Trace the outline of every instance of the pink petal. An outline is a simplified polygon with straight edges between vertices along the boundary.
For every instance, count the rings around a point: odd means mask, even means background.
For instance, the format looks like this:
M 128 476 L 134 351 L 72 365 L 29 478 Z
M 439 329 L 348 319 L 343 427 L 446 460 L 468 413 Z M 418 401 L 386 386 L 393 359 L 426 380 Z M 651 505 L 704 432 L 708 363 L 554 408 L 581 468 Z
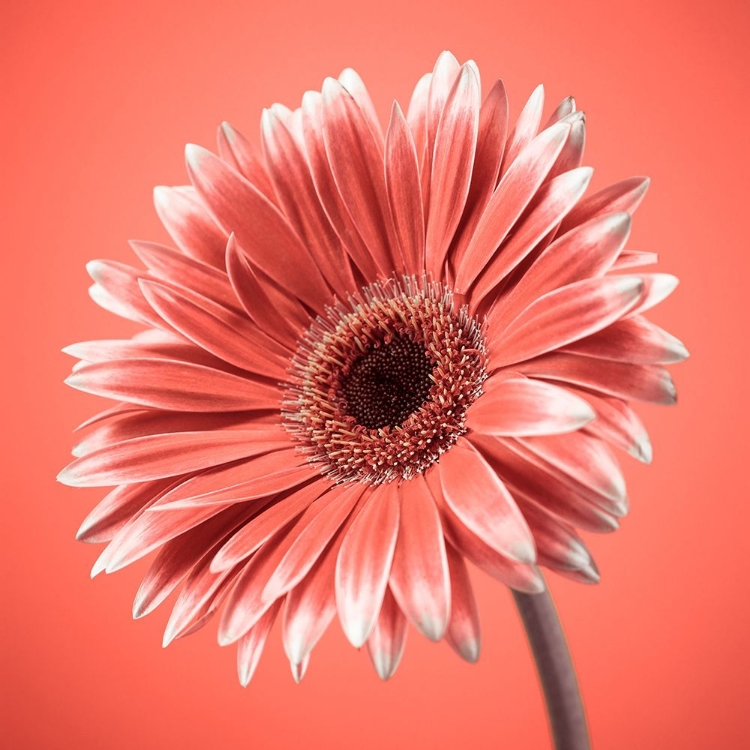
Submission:
M 360 483 L 332 486 L 325 497 L 328 501 L 299 535 L 277 567 L 267 585 L 264 596 L 275 598 L 282 595 L 298 584 L 307 574 L 323 553 L 331 540 L 349 517 L 362 495 L 364 488 Z
M 544 462 L 549 464 L 548 471 L 558 475 L 563 482 L 573 481 L 571 486 L 591 489 L 590 500 L 609 512 L 618 515 L 624 515 L 627 511 L 627 502 L 625 482 L 616 458 L 603 441 L 580 431 L 561 436 L 556 435 L 539 437 L 518 438 L 517 442 Z M 509 440 L 505 440 L 506 445 L 513 448 L 514 443 Z
M 395 268 L 400 269 L 403 265 L 394 245 L 395 238 L 388 203 L 382 156 L 361 111 L 350 95 L 336 80 L 328 78 L 323 87 L 323 98 L 322 129 L 330 167 L 343 202 L 382 275 L 388 277 Z
M 574 97 L 570 96 L 564 98 L 550 116 L 544 127 L 547 128 L 576 111 L 576 103 Z
M 312 257 L 275 206 L 247 180 L 213 154 L 197 146 L 189 145 L 186 149 L 186 160 L 191 179 L 217 221 L 228 233 L 233 232 L 242 248 L 248 253 L 253 263 L 281 285 L 318 312 L 322 312 L 330 293 Z
M 534 535 L 538 551 L 540 564 L 557 571 L 581 571 L 589 574 L 589 582 L 598 582 L 598 572 L 591 556 L 582 541 L 570 526 L 556 519 L 536 504 L 520 500 L 519 505 Z
M 450 544 L 446 546 L 447 558 L 450 573 L 451 603 L 450 617 L 445 637 L 447 642 L 458 655 L 469 663 L 475 663 L 479 657 L 481 642 L 479 614 L 467 568 L 462 556 Z
M 171 237 L 182 252 L 207 264 L 220 269 L 224 268 L 224 249 L 226 245 L 226 235 L 215 223 L 193 187 L 167 187 L 161 186 L 154 189 L 153 198 L 157 214 Z
M 643 283 L 638 276 L 623 276 L 588 280 L 575 283 L 549 293 L 533 303 L 503 330 L 501 321 L 491 314 L 489 321 L 491 333 L 488 338 L 488 347 L 490 354 L 490 367 L 494 369 L 532 358 L 563 346 L 598 331 L 619 319 L 636 304 L 643 291 Z
M 650 265 L 657 263 L 659 258 L 658 253 L 626 250 L 622 251 L 613 265 L 611 270 L 619 270 L 628 269 L 639 266 Z
M 497 313 L 502 309 L 504 315 L 515 315 L 545 294 L 563 286 L 590 278 L 601 276 L 609 269 L 630 235 L 631 219 L 628 213 L 616 213 L 602 216 L 573 229 L 557 239 L 546 248 L 520 278 L 517 284 L 498 305 Z
M 593 170 L 586 166 L 560 175 L 548 181 L 539 191 L 526 215 L 515 228 L 513 235 L 487 265 L 479 279 L 472 293 L 472 301 L 474 305 L 489 293 L 514 270 L 549 233 L 556 228 L 561 220 L 575 204 L 588 186 Z
M 420 173 L 424 172 L 423 162 L 425 157 L 427 137 L 427 113 L 429 94 L 432 77 L 432 73 L 427 73 L 419 79 L 412 93 L 406 114 L 406 120 L 413 137 Z
M 535 566 L 517 562 L 493 549 L 467 527 L 446 502 L 438 471 L 433 470 L 425 473 L 425 478 L 435 500 L 439 505 L 447 542 L 454 547 L 469 560 L 494 578 L 514 589 L 533 594 L 544 590 L 544 582 Z
M 581 167 L 585 145 L 585 116 L 583 112 L 575 112 L 565 117 L 561 121 L 570 125 L 571 128 L 570 135 L 563 148 L 557 160 L 550 171 L 550 178 Z
M 502 174 L 506 173 L 516 160 L 525 147 L 531 142 L 539 130 L 544 102 L 544 85 L 539 85 L 534 90 L 521 112 L 515 125 L 509 136 L 505 151 L 505 157 L 503 163 Z
M 482 395 L 476 403 L 471 406 L 467 414 L 466 427 L 481 434 L 504 436 L 526 436 L 563 433 L 576 430 L 594 420 L 597 414 L 583 399 L 571 393 L 567 389 L 532 379 L 505 379 L 490 391 Z
M 570 130 L 569 125 L 559 124 L 541 133 L 525 148 L 500 182 L 492 196 L 467 248 L 464 261 L 458 265 L 455 287 L 458 292 L 465 292 L 491 259 L 541 185 L 560 152 Z
M 283 527 L 296 518 L 314 504 L 318 506 L 320 502 L 326 503 L 324 494 L 330 485 L 330 481 L 322 477 L 306 485 L 292 489 L 288 494 L 277 500 L 229 538 L 216 554 L 211 565 L 215 572 L 233 567 L 250 556 Z
M 137 619 L 145 616 L 158 607 L 190 572 L 204 555 L 226 536 L 227 532 L 236 526 L 240 519 L 236 513 L 229 513 L 218 515 L 176 537 L 162 546 L 156 558 L 151 565 L 138 590 L 133 605 L 133 618 Z
M 534 542 L 527 526 L 512 497 L 498 476 L 466 438 L 459 438 L 458 443 L 441 456 L 437 466 L 445 502 L 466 527 L 493 549 L 513 560 L 524 563 L 533 563 L 535 559 Z
M 356 288 L 347 256 L 318 199 L 305 155 L 287 128 L 271 111 L 265 109 L 262 119 L 263 146 L 268 159 L 269 171 L 281 206 L 287 219 L 309 249 L 315 261 L 333 290 L 343 299 Z
M 319 199 L 342 244 L 364 277 L 369 279 L 377 277 L 377 269 L 375 262 L 348 209 L 334 179 L 325 146 L 325 140 L 323 134 L 323 103 L 322 96 L 316 92 L 305 92 L 302 102 L 303 135 L 311 173 Z
M 116 419 L 110 419 L 94 428 L 73 448 L 73 455 L 77 457 L 85 455 L 100 448 L 138 437 L 204 430 L 214 430 L 234 427 L 251 429 L 264 424 L 253 418 L 253 412 L 205 413 L 192 413 L 164 412 L 156 410 L 142 410 L 123 415 Z
M 167 512 L 152 512 L 153 503 L 150 508 L 123 528 L 111 543 L 112 551 L 108 556 L 106 568 L 107 573 L 112 573 L 129 565 L 183 533 L 194 528 L 222 512 L 240 518 L 243 514 L 249 518 L 254 511 L 250 503 L 227 509 L 219 506 L 206 506 L 202 508 L 191 508 Z
M 561 381 L 593 389 L 599 392 L 628 400 L 632 399 L 661 404 L 676 404 L 676 390 L 670 374 L 665 368 L 657 365 L 636 365 L 615 362 L 570 354 L 550 354 L 522 364 L 518 368 L 524 373 L 531 376 Z
M 626 212 L 632 215 L 640 204 L 648 188 L 650 181 L 647 177 L 632 177 L 609 186 L 580 202 L 576 207 L 566 218 L 561 227 L 561 232 L 566 232 L 576 226 L 597 217 L 616 212 Z
M 152 242 L 130 241 L 131 247 L 153 275 L 183 287 L 233 309 L 239 309 L 239 303 L 226 274 L 199 260 L 182 254 L 171 248 Z
M 145 297 L 162 318 L 192 341 L 221 359 L 237 367 L 278 380 L 285 380 L 289 363 L 288 353 L 272 339 L 243 315 L 188 290 L 178 291 L 153 281 L 141 281 L 141 287 Z
M 58 474 L 58 481 L 71 486 L 91 487 L 133 483 L 185 474 L 272 450 L 290 446 L 289 438 L 281 430 L 233 430 L 229 431 L 200 431 L 172 433 L 134 438 L 117 444 L 101 448 L 75 460 Z
M 453 86 L 460 73 L 460 65 L 454 56 L 448 51 L 443 51 L 439 56 L 429 80 L 429 87 L 425 112 L 425 130 L 424 151 L 421 163 L 422 190 L 425 218 L 429 215 L 429 202 L 431 195 L 430 181 L 437 133 L 441 116 Z
M 395 483 L 390 483 L 376 488 L 346 534 L 337 558 L 335 582 L 337 608 L 344 632 L 351 643 L 358 649 L 364 644 L 376 622 L 387 584 L 397 538 L 399 518 L 399 506 Z
M 590 433 L 626 451 L 632 456 L 638 460 L 648 464 L 652 459 L 652 447 L 646 430 L 641 420 L 632 408 L 621 399 L 607 396 L 599 395 L 583 390 L 577 390 L 580 396 L 588 402 L 596 412 L 598 418 L 586 428 Z
M 504 151 L 508 121 L 508 107 L 506 91 L 502 80 L 497 80 L 481 107 L 479 119 L 476 153 L 471 178 L 471 182 L 464 213 L 456 235 L 455 247 L 451 250 L 450 261 L 454 272 L 463 257 L 468 243 L 496 186 Z
M 479 82 L 471 67 L 464 65 L 451 90 L 442 113 L 436 133 L 430 183 L 429 215 L 426 233 L 426 252 L 427 268 L 436 279 L 440 275 L 445 257 L 461 218 L 469 191 L 477 141 L 481 95 Z
M 229 595 L 219 626 L 218 638 L 220 645 L 229 645 L 244 636 L 272 605 L 275 601 L 264 596 L 265 587 L 277 566 L 307 522 L 308 509 L 301 517 L 278 530 L 249 560 L 236 580 Z
M 384 148 L 384 138 L 382 129 L 373 103 L 364 83 L 358 73 L 350 68 L 345 68 L 337 79 L 352 97 L 360 109 L 373 137 L 382 154 Z
M 395 673 L 404 651 L 407 629 L 407 621 L 397 604 L 390 590 L 386 590 L 378 618 L 367 641 L 367 649 L 372 662 L 379 677 L 383 680 L 387 680 Z
M 173 483 L 172 478 L 165 480 L 160 480 L 130 485 L 122 485 L 115 488 L 91 511 L 81 525 L 76 535 L 76 540 L 91 543 L 109 542 L 126 524 Z
M 599 332 L 566 346 L 563 351 L 592 357 L 637 364 L 666 364 L 680 362 L 689 356 L 686 348 L 678 339 L 641 316 L 635 316 L 616 322 Z
M 201 412 L 216 411 L 240 411 L 278 408 L 281 398 L 278 388 L 209 368 L 184 362 L 165 360 L 129 359 L 111 362 L 102 362 L 86 365 L 68 377 L 67 384 L 80 390 L 97 395 L 168 410 Z
M 390 208 L 394 221 L 395 229 L 407 273 L 417 275 L 423 273 L 425 268 L 425 232 L 418 160 L 411 134 L 398 104 L 394 101 L 385 144 L 385 176 Z
M 219 127 L 217 135 L 218 150 L 221 158 L 242 175 L 252 184 L 271 202 L 276 203 L 276 195 L 264 163 L 264 159 L 260 149 L 247 139 L 228 122 L 223 122 Z
M 640 314 L 657 305 L 672 293 L 678 285 L 679 281 L 674 275 L 659 273 L 641 274 L 644 284 L 643 296 L 637 305 L 629 312 L 628 317 L 631 317 Z
M 238 674 L 240 683 L 243 687 L 247 687 L 256 669 L 268 636 L 279 611 L 281 603 L 280 601 L 273 604 L 258 621 L 240 640 L 238 646 L 237 658 Z
M 398 538 L 390 574 L 390 587 L 402 611 L 415 626 L 430 640 L 439 641 L 444 635 L 450 612 L 450 581 L 443 533 L 439 515 L 431 494 L 424 481 L 423 476 L 419 475 L 400 485 L 398 489 L 401 500 Z
M 267 497 L 293 488 L 320 474 L 318 467 L 306 463 L 305 458 L 296 449 L 288 450 L 281 449 L 252 458 L 239 464 L 211 469 L 193 478 L 163 497 L 154 510 L 171 512 L 177 509 L 195 509 L 207 506 L 222 506 Z
M 612 531 L 619 527 L 616 518 L 590 502 L 587 495 L 583 495 L 571 486 L 571 482 L 566 483 L 557 475 L 550 473 L 550 466 L 538 460 L 534 462 L 533 455 L 517 444 L 513 445 L 513 451 L 509 447 L 509 443 L 490 437 L 474 436 L 473 440 L 513 492 L 514 497 L 527 498 L 533 500 L 559 517 L 583 529 L 602 533 Z
M 256 325 L 288 350 L 295 352 L 301 331 L 311 323 L 311 317 L 297 300 L 286 293 L 266 277 L 261 279 L 244 252 L 238 247 L 235 238 L 231 235 L 227 244 L 226 263 L 230 281 L 237 297 L 250 318 Z
M 96 260 L 88 262 L 86 267 L 89 274 L 96 283 L 118 307 L 109 311 L 137 322 L 158 328 L 169 327 L 154 312 L 144 297 L 139 285 L 139 279 L 149 276 L 148 272 L 112 261 Z
M 212 549 L 203 556 L 191 571 L 177 598 L 164 632 L 163 643 L 164 648 L 175 639 L 189 634 L 200 628 L 229 590 L 241 568 L 216 574 L 210 571 L 210 564 L 214 550 Z

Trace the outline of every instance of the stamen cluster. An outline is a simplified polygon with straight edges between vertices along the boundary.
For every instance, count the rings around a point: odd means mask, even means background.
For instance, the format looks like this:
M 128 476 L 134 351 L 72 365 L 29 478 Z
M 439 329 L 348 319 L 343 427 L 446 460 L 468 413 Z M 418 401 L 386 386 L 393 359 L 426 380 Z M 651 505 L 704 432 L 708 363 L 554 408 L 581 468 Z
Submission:
M 407 479 L 426 469 L 465 432 L 464 421 L 467 408 L 482 393 L 486 353 L 480 324 L 462 307 L 456 311 L 452 294 L 443 285 L 407 277 L 400 281 L 391 280 L 370 285 L 349 299 L 348 304 L 339 302 L 307 330 L 292 361 L 292 382 L 283 406 L 284 421 L 304 451 L 321 466 L 321 472 L 338 481 L 354 480 L 381 483 L 400 478 Z

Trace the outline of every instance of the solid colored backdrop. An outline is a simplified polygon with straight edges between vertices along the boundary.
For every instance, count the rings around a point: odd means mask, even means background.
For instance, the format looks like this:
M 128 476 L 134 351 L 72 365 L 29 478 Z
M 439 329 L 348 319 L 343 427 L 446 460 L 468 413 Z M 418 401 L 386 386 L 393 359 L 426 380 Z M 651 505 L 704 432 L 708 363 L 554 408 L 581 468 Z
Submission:
M 256 139 L 261 108 L 277 101 L 296 107 L 303 92 L 349 65 L 361 72 L 384 119 L 394 96 L 405 106 L 412 86 L 444 47 L 479 63 L 484 83 L 504 77 L 514 117 L 535 85 L 545 82 L 549 111 L 570 92 L 589 116 L 586 164 L 596 167 L 593 189 L 634 174 L 652 175 L 652 186 L 637 216 L 630 247 L 660 252 L 660 269 L 677 274 L 683 283 L 652 318 L 685 341 L 693 358 L 674 368 L 680 403 L 676 408 L 641 408 L 656 450 L 650 468 L 623 458 L 633 510 L 615 535 L 588 538 L 603 575 L 596 588 L 550 578 L 580 676 L 596 749 L 740 748 L 748 735 L 748 457 L 748 187 L 748 5 L 745 1 L 605 3 L 392 0 L 296 2 L 55 2 L 4 0 L 0 12 L 0 69 L 2 73 L 2 283 L 3 327 L 2 617 L 1 744 L 13 750 L 211 748 L 546 748 L 547 728 L 532 660 L 509 593 L 477 572 L 484 644 L 478 665 L 462 664 L 444 644 L 431 645 L 412 631 L 401 667 L 390 683 L 379 682 L 366 656 L 347 646 L 336 622 L 316 650 L 302 685 L 293 684 L 276 627 L 251 686 L 243 691 L 235 678 L 235 650 L 216 646 L 214 624 L 163 651 L 160 644 L 168 606 L 137 623 L 130 618 L 131 601 L 148 561 L 111 576 L 88 580 L 97 549 L 73 541 L 77 526 L 104 491 L 68 489 L 53 479 L 69 458 L 73 428 L 101 404 L 62 385 L 73 361 L 59 352 L 69 342 L 129 334 L 133 327 L 98 309 L 88 298 L 85 261 L 99 257 L 131 261 L 127 238 L 166 240 L 151 205 L 151 186 L 186 182 L 181 148 L 186 141 L 213 147 L 216 126 L 225 118 Z

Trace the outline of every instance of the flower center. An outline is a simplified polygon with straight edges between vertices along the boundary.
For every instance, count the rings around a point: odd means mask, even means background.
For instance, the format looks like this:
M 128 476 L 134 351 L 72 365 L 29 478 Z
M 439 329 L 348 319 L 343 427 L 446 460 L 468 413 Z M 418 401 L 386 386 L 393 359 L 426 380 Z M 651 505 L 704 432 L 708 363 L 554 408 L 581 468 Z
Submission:
M 428 357 L 424 345 L 404 334 L 398 334 L 390 340 L 372 348 L 353 362 L 342 384 L 342 394 L 345 400 L 342 405 L 346 413 L 354 417 L 358 424 L 370 429 L 398 426 L 427 400 L 433 383 L 431 378 L 433 364 Z
M 479 396 L 486 375 L 484 341 L 479 323 L 468 315 L 466 308 L 455 309 L 451 292 L 442 285 L 408 277 L 399 282 L 391 280 L 367 286 L 345 304 L 339 302 L 305 332 L 292 363 L 292 381 L 282 408 L 284 423 L 311 460 L 319 464 L 322 472 L 337 481 L 355 480 L 376 483 L 409 478 L 431 466 L 463 434 L 466 408 Z

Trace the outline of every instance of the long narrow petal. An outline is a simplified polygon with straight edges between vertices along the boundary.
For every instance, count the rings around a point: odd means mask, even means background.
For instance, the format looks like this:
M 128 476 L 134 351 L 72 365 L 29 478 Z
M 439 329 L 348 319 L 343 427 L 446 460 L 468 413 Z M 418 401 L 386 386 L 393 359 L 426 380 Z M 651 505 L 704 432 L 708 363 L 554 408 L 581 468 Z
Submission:
M 421 474 L 398 487 L 401 505 L 398 537 L 390 577 L 390 587 L 400 608 L 409 619 L 425 636 L 434 641 L 439 641 L 444 635 L 450 612 L 450 581 L 443 532 L 435 502 Z
M 224 306 L 188 290 L 179 291 L 153 281 L 141 281 L 141 287 L 146 298 L 152 307 L 177 330 L 195 343 L 228 363 L 252 372 L 284 381 L 289 364 L 288 352 L 245 317 Z
M 374 667 L 379 677 L 383 680 L 387 680 L 395 673 L 404 651 L 407 631 L 407 621 L 390 591 L 386 590 L 380 612 L 377 620 L 367 641 L 367 649 Z
M 650 183 L 649 177 L 632 177 L 611 185 L 592 195 L 579 203 L 566 218 L 561 227 L 561 232 L 565 232 L 574 227 L 595 218 L 606 214 L 624 211 L 632 215 L 640 204 L 644 197 Z
M 446 502 L 438 471 L 427 471 L 424 477 L 439 507 L 447 541 L 471 562 L 497 580 L 514 589 L 530 593 L 537 593 L 544 590 L 544 583 L 536 567 L 530 564 L 518 562 L 495 550 L 469 529 Z
M 498 80 L 485 99 L 480 111 L 475 159 L 471 177 L 471 182 L 464 213 L 457 231 L 457 238 L 449 256 L 454 275 L 463 258 L 469 241 L 496 186 L 504 151 L 508 122 L 508 106 L 506 90 L 502 81 Z
M 418 160 L 411 134 L 398 104 L 394 101 L 385 144 L 385 175 L 387 191 L 396 232 L 407 273 L 417 275 L 425 271 L 425 232 Z
M 639 302 L 627 315 L 631 317 L 642 313 L 650 309 L 660 303 L 674 291 L 678 285 L 679 281 L 676 277 L 670 274 L 660 273 L 648 273 L 640 275 L 644 283 L 644 290 L 642 298 Z
M 155 499 L 174 482 L 171 478 L 167 480 L 159 480 L 129 485 L 120 485 L 109 492 L 89 514 L 82 523 L 76 535 L 76 540 L 91 543 L 110 542 L 120 530 L 145 507 Z
M 589 278 L 601 276 L 611 267 L 628 238 L 632 222 L 629 214 L 622 212 L 599 217 L 573 229 L 559 237 L 544 250 L 495 309 L 504 315 L 515 316 L 541 296 L 558 288 Z
M 391 245 L 394 235 L 387 197 L 382 156 L 359 108 L 349 93 L 336 80 L 328 78 L 324 84 L 323 93 L 324 108 L 322 121 L 326 150 L 332 172 L 345 206 L 381 273 L 387 276 L 395 269 L 401 270 L 402 262 L 397 250 Z
M 122 314 L 129 319 L 157 328 L 169 328 L 152 309 L 145 298 L 139 285 L 139 279 L 150 276 L 148 272 L 114 261 L 94 260 L 87 263 L 86 268 L 91 277 L 101 289 L 123 309 L 123 313 L 113 310 L 117 314 Z
M 195 190 L 192 186 L 167 187 L 159 186 L 154 189 L 153 198 L 156 211 L 165 228 L 180 250 L 187 255 L 219 269 L 224 268 L 224 249 L 226 245 L 226 234 L 213 220 Z
M 565 482 L 569 478 L 583 487 L 592 490 L 597 501 L 602 498 L 602 506 L 606 510 L 624 515 L 627 510 L 627 501 L 625 483 L 620 467 L 614 455 L 602 441 L 581 431 L 562 436 L 555 435 L 519 438 L 519 443 L 559 472 Z M 506 444 L 513 444 L 506 440 Z
M 466 427 L 481 434 L 504 436 L 530 436 L 571 432 L 580 428 L 595 419 L 596 414 L 586 401 L 564 388 L 532 379 L 518 379 L 510 378 L 504 380 L 472 405 L 467 414 Z
M 242 518 L 233 512 L 217 515 L 164 544 L 146 574 L 137 592 L 133 606 L 133 618 L 137 619 L 145 616 L 157 608 L 192 570 L 197 561 L 225 536 Z
M 449 543 L 446 547 L 447 558 L 450 574 L 451 598 L 451 606 L 450 617 L 445 637 L 447 642 L 458 655 L 469 663 L 474 663 L 478 660 L 481 646 L 480 624 L 478 610 L 467 568 L 463 558 Z
M 535 88 L 521 112 L 508 138 L 503 164 L 502 173 L 506 173 L 516 160 L 519 155 L 537 134 L 540 125 L 544 103 L 544 87 L 540 84 Z
M 260 191 L 270 202 L 276 202 L 276 196 L 264 162 L 263 155 L 258 147 L 250 141 L 229 123 L 225 121 L 219 126 L 217 136 L 217 144 L 221 158 L 232 166 Z
M 597 414 L 596 420 L 586 427 L 589 432 L 624 450 L 638 460 L 648 464 L 652 459 L 652 448 L 648 434 L 643 423 L 634 410 L 622 399 L 609 396 L 599 395 L 583 390 L 573 389 L 590 404 Z
M 296 350 L 300 332 L 310 324 L 310 317 L 298 300 L 282 290 L 267 277 L 262 282 L 246 255 L 237 245 L 235 237 L 231 235 L 227 244 L 226 257 L 226 264 L 231 284 L 238 299 L 250 318 L 265 332 L 290 351 Z
M 375 278 L 378 272 L 374 259 L 349 212 L 331 171 L 331 167 L 326 150 L 323 132 L 323 104 L 322 95 L 316 92 L 306 92 L 302 101 L 302 111 L 303 133 L 307 156 L 316 191 L 329 219 L 344 247 L 365 278 Z
M 239 464 L 211 469 L 189 480 L 163 497 L 154 509 L 163 512 L 209 506 L 226 506 L 238 502 L 268 497 L 293 488 L 319 475 L 319 469 L 307 463 L 304 457 L 294 449 L 288 450 L 282 449 L 254 457 Z
M 479 81 L 470 66 L 464 64 L 446 102 L 436 133 L 430 185 L 429 213 L 426 234 L 426 268 L 437 278 L 441 271 L 449 247 L 459 223 L 469 192 L 477 142 L 481 94 Z
M 664 367 L 657 365 L 637 365 L 609 361 L 571 354 L 549 354 L 522 364 L 518 368 L 527 375 L 566 382 L 592 389 L 596 391 L 626 399 L 632 399 L 661 404 L 676 404 L 676 390 L 670 374 Z
M 472 301 L 474 305 L 486 296 L 537 247 L 542 240 L 559 225 L 561 220 L 575 204 L 588 186 L 593 172 L 592 168 L 582 167 L 552 178 L 542 186 L 532 202 L 527 214 L 515 228 L 513 236 L 504 243 L 501 249 L 487 265 L 472 291 Z
M 455 446 L 441 456 L 438 466 L 441 486 L 446 503 L 456 515 L 473 533 L 498 552 L 518 562 L 534 563 L 535 553 L 533 539 L 527 526 L 512 497 L 498 476 L 467 439 L 460 437 Z
M 245 687 L 249 684 L 256 669 L 268 636 L 275 621 L 281 605 L 281 600 L 270 607 L 267 611 L 249 631 L 239 640 L 237 655 L 238 676 L 241 685 Z
M 204 296 L 230 308 L 239 309 L 239 303 L 226 274 L 211 265 L 154 242 L 130 241 L 130 246 L 152 274 Z
M 636 316 L 617 321 L 603 330 L 566 346 L 563 351 L 592 357 L 635 364 L 668 364 L 682 361 L 689 356 L 687 349 L 678 339 L 641 316 Z
M 335 583 L 337 608 L 344 631 L 351 644 L 358 648 L 364 644 L 373 628 L 379 612 L 387 584 L 398 533 L 399 513 L 398 497 L 393 483 L 377 488 L 346 534 L 337 558 Z
M 65 382 L 72 387 L 93 394 L 166 410 L 201 412 L 216 411 L 240 411 L 278 408 L 281 396 L 278 388 L 199 365 L 169 360 L 130 359 L 111 362 L 103 362 L 86 365 L 70 375 Z
M 384 149 L 384 135 L 373 103 L 364 83 L 358 73 L 350 68 L 345 68 L 339 76 L 338 79 L 341 84 L 351 95 L 359 107 L 366 121 L 376 143 L 382 153 Z
M 234 232 L 239 243 L 255 264 L 281 285 L 318 312 L 322 312 L 330 293 L 312 257 L 276 207 L 241 175 L 216 156 L 197 146 L 189 145 L 186 149 L 186 160 L 191 179 L 217 221 L 227 233 Z
M 101 448 L 77 459 L 67 466 L 58 476 L 58 481 L 71 486 L 91 487 L 134 483 L 180 475 L 274 450 L 289 447 L 289 438 L 280 430 L 215 430 L 171 433 L 133 438 L 114 445 Z
M 456 270 L 457 274 L 455 285 L 457 291 L 464 293 L 485 267 L 533 197 L 553 165 L 569 134 L 569 126 L 561 123 L 550 128 L 539 135 L 525 148 L 502 179 L 492 196 L 472 238 L 467 248 L 464 260 Z
M 643 283 L 638 276 L 616 276 L 578 282 L 549 293 L 532 304 L 501 332 L 491 334 L 488 343 L 491 367 L 496 368 L 533 358 L 597 332 L 620 318 L 636 304 L 643 291 Z M 501 329 L 501 323 L 490 316 L 490 328 Z
M 330 485 L 330 481 L 322 477 L 312 482 L 292 490 L 285 496 L 279 499 L 230 537 L 217 553 L 212 563 L 212 569 L 217 572 L 234 566 L 251 555 L 283 527 L 293 520 L 309 507 L 322 501 L 325 506 L 325 491 Z
M 299 535 L 277 567 L 267 585 L 264 595 L 274 599 L 298 584 L 311 569 L 349 516 L 362 495 L 364 488 L 358 482 L 350 485 L 341 485 L 333 486 L 326 495 L 328 502 Z
M 512 451 L 507 442 L 491 437 L 475 436 L 473 440 L 511 489 L 515 497 L 527 497 L 543 505 L 559 517 L 581 528 L 598 533 L 610 532 L 618 528 L 618 522 L 616 517 L 590 502 L 588 495 L 582 494 L 572 487 L 570 482 L 565 483 L 558 474 L 552 473 L 549 465 L 539 460 L 529 460 L 535 456 L 515 443 Z
M 262 126 L 263 147 L 268 158 L 269 171 L 286 218 L 309 249 L 315 261 L 333 290 L 343 299 L 356 288 L 347 256 L 318 199 L 305 155 L 287 128 L 271 110 L 264 110 L 261 122 Z

